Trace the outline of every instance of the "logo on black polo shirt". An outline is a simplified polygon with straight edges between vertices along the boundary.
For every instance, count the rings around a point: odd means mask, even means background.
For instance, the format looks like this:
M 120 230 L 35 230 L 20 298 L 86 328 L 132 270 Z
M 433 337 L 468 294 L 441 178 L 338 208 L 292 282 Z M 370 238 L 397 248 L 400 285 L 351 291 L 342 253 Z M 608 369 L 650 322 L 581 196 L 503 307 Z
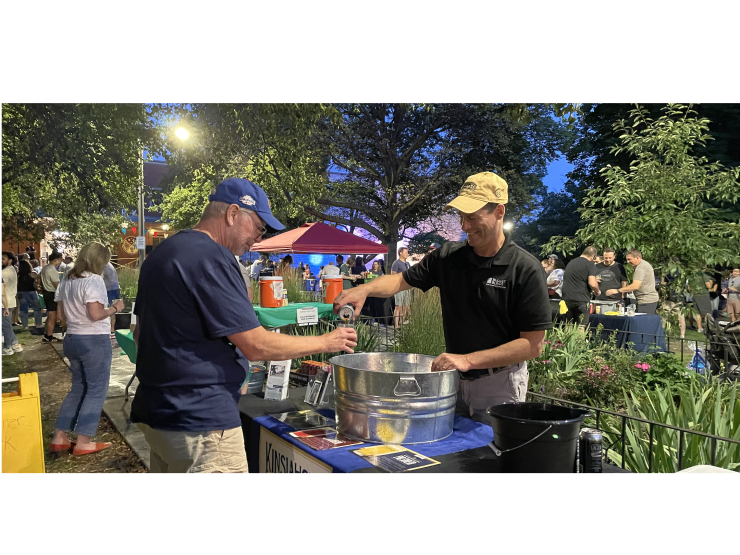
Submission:
M 486 280 L 486 285 L 489 286 L 497 288 L 501 288 L 505 289 L 506 287 L 506 280 L 502 279 L 492 278 L 488 278 L 487 282 Z

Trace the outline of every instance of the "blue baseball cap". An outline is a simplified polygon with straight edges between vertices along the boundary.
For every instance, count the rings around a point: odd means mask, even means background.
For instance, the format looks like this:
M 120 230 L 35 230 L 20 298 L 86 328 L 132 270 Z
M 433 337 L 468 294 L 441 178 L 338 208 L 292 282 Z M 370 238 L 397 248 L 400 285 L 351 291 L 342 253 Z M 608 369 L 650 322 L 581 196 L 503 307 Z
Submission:
M 263 189 L 254 183 L 248 180 L 239 178 L 229 178 L 218 184 L 214 194 L 208 196 L 209 201 L 214 201 L 223 202 L 229 204 L 235 204 L 243 208 L 256 212 L 265 222 L 270 231 L 277 231 L 285 229 L 285 226 L 276 219 L 272 214 L 267 196 Z

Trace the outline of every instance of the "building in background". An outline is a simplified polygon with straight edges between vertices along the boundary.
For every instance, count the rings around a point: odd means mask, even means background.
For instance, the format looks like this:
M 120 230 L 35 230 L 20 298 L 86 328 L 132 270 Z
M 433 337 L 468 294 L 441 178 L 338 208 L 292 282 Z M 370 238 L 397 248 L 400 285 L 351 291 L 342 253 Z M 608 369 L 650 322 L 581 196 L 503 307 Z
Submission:
M 171 169 L 164 161 L 146 161 L 144 165 L 144 183 L 147 189 L 145 200 L 146 211 L 144 215 L 146 231 L 146 250 L 147 254 L 169 235 L 169 225 L 165 222 L 160 222 L 161 214 L 153 209 L 153 206 L 161 203 L 162 189 L 159 184 Z M 117 245 L 117 251 L 112 258 L 113 262 L 122 265 L 134 267 L 138 260 L 138 251 L 136 247 L 136 238 L 139 234 L 138 225 L 138 214 L 135 206 L 124 212 L 128 220 L 128 225 L 123 232 L 123 242 Z

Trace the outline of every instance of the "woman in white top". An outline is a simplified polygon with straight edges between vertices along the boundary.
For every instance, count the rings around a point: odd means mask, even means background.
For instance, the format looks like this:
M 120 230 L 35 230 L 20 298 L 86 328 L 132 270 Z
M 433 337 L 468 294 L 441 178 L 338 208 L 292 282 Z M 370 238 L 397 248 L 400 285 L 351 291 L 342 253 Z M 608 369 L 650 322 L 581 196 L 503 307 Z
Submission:
M 111 443 L 90 441 L 96 432 L 108 388 L 112 355 L 110 339 L 110 317 L 123 309 L 123 302 L 119 299 L 110 308 L 105 308 L 108 301 L 106 286 L 101 275 L 110 258 L 110 251 L 100 243 L 93 242 L 86 245 L 80 250 L 74 267 L 60 284 L 55 294 L 55 299 L 67 325 L 67 332 L 64 339 L 64 355 L 69 359 L 72 378 L 72 387 L 62 404 L 56 423 L 55 434 L 50 447 L 52 451 L 62 451 L 74 447 L 73 455 L 83 455 L 97 452 L 109 447 Z M 77 433 L 77 443 L 73 445 L 67 434 L 73 431 Z

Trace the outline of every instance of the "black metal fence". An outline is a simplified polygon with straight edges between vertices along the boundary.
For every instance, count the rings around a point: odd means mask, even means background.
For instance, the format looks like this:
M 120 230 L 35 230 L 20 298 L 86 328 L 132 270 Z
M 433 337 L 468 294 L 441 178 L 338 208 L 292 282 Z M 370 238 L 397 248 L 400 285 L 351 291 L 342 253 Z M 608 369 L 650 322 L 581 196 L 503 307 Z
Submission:
M 649 448 L 648 465 L 648 473 L 653 471 L 653 455 L 656 448 L 664 448 L 662 444 L 655 442 L 654 431 L 656 427 L 677 431 L 679 435 L 679 443 L 677 455 L 679 471 L 683 469 L 683 461 L 685 438 L 686 434 L 711 439 L 711 447 L 710 464 L 715 465 L 717 450 L 717 442 L 740 445 L 740 441 L 724 437 L 670 425 L 599 408 L 573 402 L 533 392 L 527 392 L 527 398 L 531 400 L 539 400 L 551 404 L 558 404 L 585 409 L 595 414 L 595 428 L 603 432 L 609 432 L 601 429 L 601 415 L 609 415 L 621 419 L 621 432 L 618 436 L 616 442 L 620 444 L 621 468 L 625 468 L 627 442 L 625 441 L 627 421 L 634 421 L 648 426 L 648 444 Z M 604 456 L 608 457 L 609 453 L 614 447 L 614 442 L 610 445 L 605 447 Z

